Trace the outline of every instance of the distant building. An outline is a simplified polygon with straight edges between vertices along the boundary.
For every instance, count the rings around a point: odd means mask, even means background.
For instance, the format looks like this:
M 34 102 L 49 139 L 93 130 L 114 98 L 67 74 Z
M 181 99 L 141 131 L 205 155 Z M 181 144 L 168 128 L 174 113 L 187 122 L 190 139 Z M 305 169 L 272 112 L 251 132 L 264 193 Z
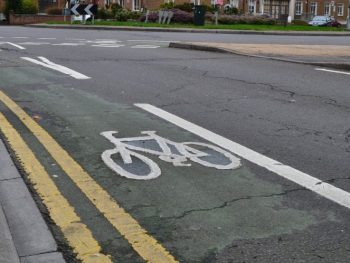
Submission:
M 4 11 L 5 5 L 5 0 L 0 0 L 0 13 Z
M 100 8 L 110 4 L 117 3 L 126 8 L 134 11 L 138 11 L 144 9 L 154 10 L 159 8 L 162 3 L 166 3 L 172 1 L 176 4 L 191 3 L 198 5 L 212 5 L 218 3 L 235 7 L 247 14 L 258 15 L 265 14 L 277 19 L 282 14 L 289 14 L 292 20 L 299 19 L 304 20 L 308 20 L 317 15 L 327 15 L 333 17 L 343 24 L 347 21 L 349 9 L 348 10 L 350 0 L 86 0 L 81 2 L 97 4 Z M 40 12 L 44 12 L 51 7 L 63 8 L 70 0 L 37 0 L 39 5 Z M 0 11 L 5 7 L 5 0 L 0 0 Z
M 305 1 L 299 0 L 292 0 L 294 8 L 294 19 L 300 19 L 311 18 L 315 16 L 321 16 L 325 15 L 333 17 L 341 23 L 345 24 L 347 19 L 348 15 L 349 0 L 303 0 Z

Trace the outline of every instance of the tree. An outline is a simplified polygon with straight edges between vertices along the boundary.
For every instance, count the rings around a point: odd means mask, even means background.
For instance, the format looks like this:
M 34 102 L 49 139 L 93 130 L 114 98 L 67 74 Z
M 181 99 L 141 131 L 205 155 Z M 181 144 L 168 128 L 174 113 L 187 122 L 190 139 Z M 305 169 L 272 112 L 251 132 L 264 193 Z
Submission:
M 21 7 L 22 1 L 20 0 L 6 0 L 6 7 L 5 11 L 8 16 L 9 12 L 10 11 L 14 11 L 15 13 L 19 13 L 21 11 Z

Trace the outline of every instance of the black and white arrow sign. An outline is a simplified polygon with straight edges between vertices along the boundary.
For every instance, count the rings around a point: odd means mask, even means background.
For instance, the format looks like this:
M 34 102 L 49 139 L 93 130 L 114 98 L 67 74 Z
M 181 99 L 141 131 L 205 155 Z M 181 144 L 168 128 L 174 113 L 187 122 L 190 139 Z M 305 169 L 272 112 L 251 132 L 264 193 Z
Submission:
M 71 6 L 71 14 L 74 15 L 87 15 L 96 16 L 97 14 L 97 5 L 89 4 L 88 5 L 84 4 L 75 4 Z
M 87 5 L 87 7 L 83 10 L 87 13 L 86 14 L 93 16 L 94 15 L 91 10 L 93 10 L 90 8 L 93 8 L 93 4 L 91 4 Z

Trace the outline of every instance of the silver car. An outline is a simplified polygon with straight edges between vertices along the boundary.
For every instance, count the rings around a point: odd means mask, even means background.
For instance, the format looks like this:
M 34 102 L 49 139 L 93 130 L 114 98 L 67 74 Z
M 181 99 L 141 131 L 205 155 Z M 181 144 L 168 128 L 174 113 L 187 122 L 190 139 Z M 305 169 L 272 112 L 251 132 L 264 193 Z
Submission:
M 328 16 L 316 16 L 309 22 L 308 23 L 309 25 L 316 26 L 325 26 L 331 22 L 332 22 L 332 18 Z

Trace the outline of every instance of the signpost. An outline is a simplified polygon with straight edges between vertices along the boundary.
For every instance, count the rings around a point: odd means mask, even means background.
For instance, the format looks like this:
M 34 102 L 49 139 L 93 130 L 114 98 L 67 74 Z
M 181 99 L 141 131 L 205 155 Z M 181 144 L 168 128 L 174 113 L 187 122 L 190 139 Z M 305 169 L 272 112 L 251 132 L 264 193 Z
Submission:
M 97 15 L 97 5 L 93 4 L 84 4 L 74 3 L 76 4 L 72 4 L 70 9 L 72 17 L 73 16 L 77 16 L 81 15 L 83 16 L 82 23 L 86 24 L 85 23 L 85 16 L 88 15 L 92 17 L 92 21 L 94 21 L 94 17 Z M 72 20 L 73 22 L 73 19 Z

